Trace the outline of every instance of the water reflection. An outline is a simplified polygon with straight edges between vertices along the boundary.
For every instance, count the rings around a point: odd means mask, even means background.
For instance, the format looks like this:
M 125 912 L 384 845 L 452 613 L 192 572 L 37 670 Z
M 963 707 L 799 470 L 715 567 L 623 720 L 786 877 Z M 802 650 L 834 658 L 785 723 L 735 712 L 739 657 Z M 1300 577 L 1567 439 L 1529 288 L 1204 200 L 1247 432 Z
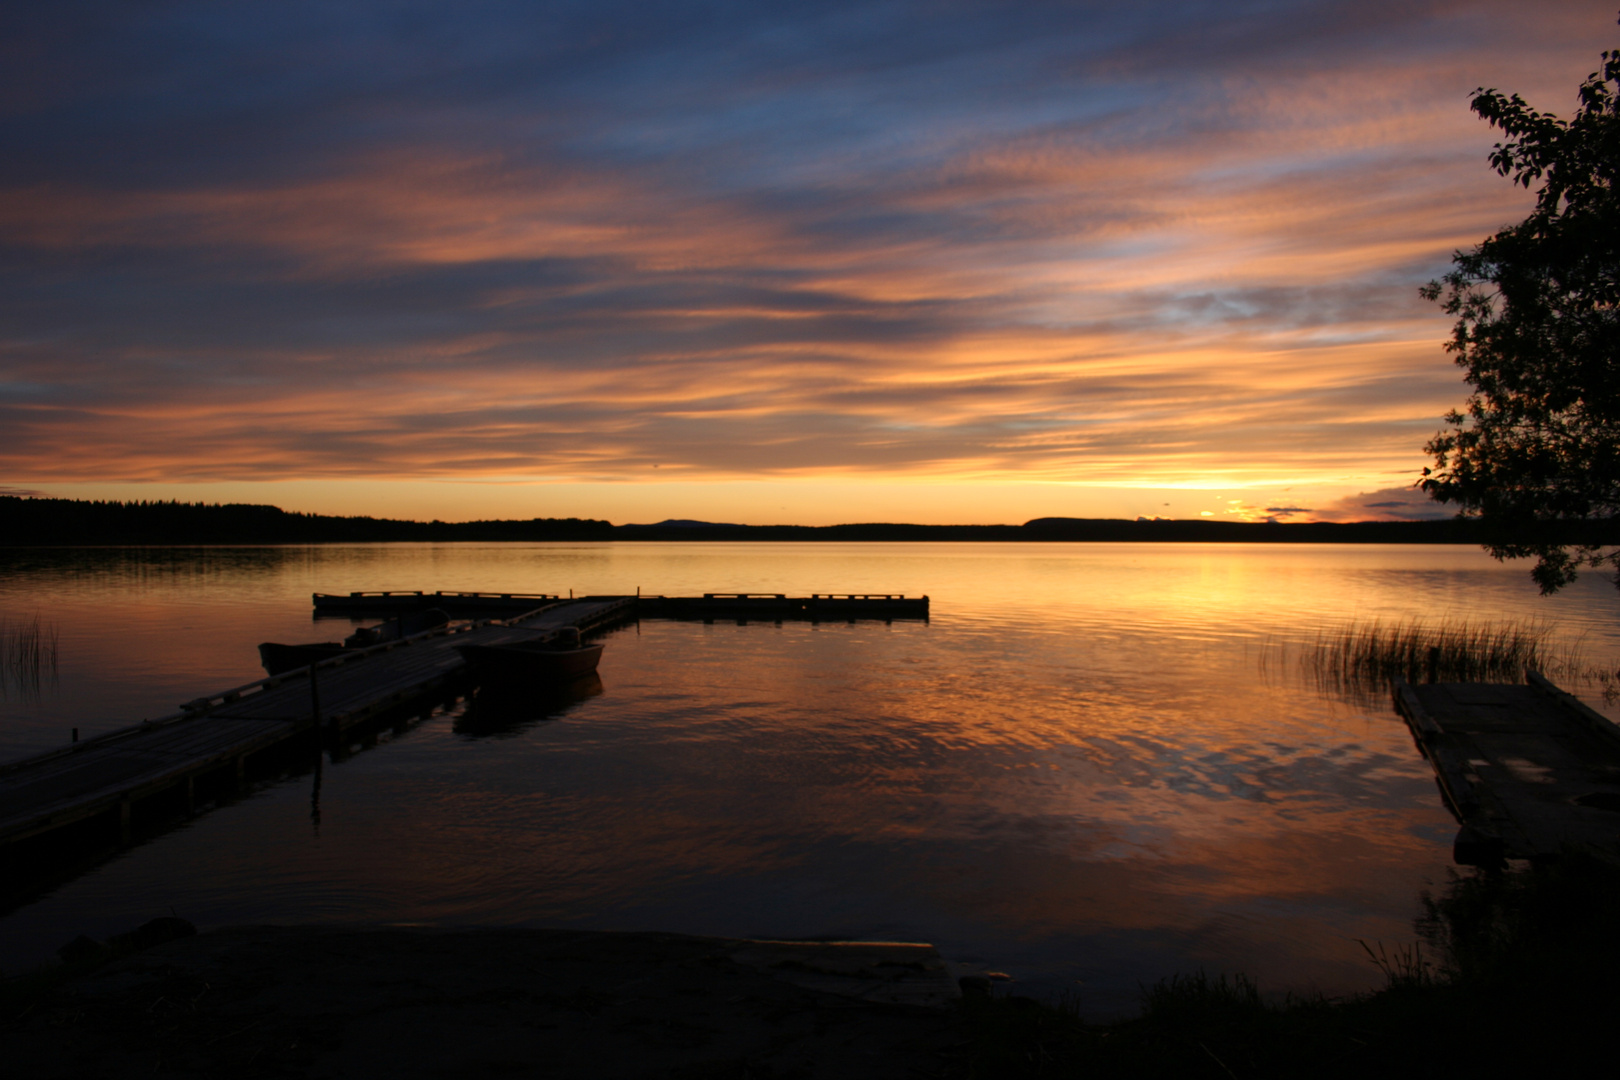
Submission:
M 521 734 L 538 723 L 564 716 L 574 705 L 604 693 L 600 674 L 594 673 L 561 685 L 550 686 L 544 685 L 526 690 L 503 686 L 479 687 L 453 724 L 453 732 L 469 738 L 508 738 Z
M 160 583 L 191 587 L 226 581 L 236 584 L 246 579 L 264 579 L 284 573 L 291 567 L 307 565 L 314 559 L 325 560 L 319 549 L 296 547 L 214 546 L 210 547 L 66 548 L 0 548 L 0 578 L 23 577 L 37 584 L 70 582 L 77 591 L 110 587 L 121 590 L 133 583 Z
M 203 925 L 320 920 L 555 925 L 792 937 L 843 936 L 932 939 L 954 960 L 1010 970 L 1026 992 L 1080 988 L 1087 1007 L 1129 1006 L 1139 983 L 1194 968 L 1252 972 L 1268 987 L 1339 992 L 1378 982 L 1353 939 L 1408 941 L 1419 888 L 1444 877 L 1454 825 L 1388 701 L 1323 691 L 1304 679 L 1261 677 L 1256 650 L 1311 641 L 1343 620 L 1468 614 L 1501 621 L 1545 615 L 1600 655 L 1618 653 L 1609 586 L 1599 579 L 1546 602 L 1523 575 L 1470 549 L 1249 548 L 1223 545 L 569 545 L 394 545 L 390 546 L 87 556 L 80 575 L 69 552 L 26 565 L 0 558 L 0 610 L 46 610 L 62 629 L 62 692 L 43 701 L 0 701 L 0 755 L 14 757 L 65 742 L 69 726 L 119 725 L 257 675 L 257 642 L 312 639 L 309 593 L 364 589 L 697 594 L 708 591 L 901 592 L 934 596 L 930 623 L 751 624 L 646 622 L 611 634 L 598 683 L 564 701 L 477 699 L 413 723 L 372 752 L 335 756 L 56 887 L 0 922 L 0 966 L 13 967 L 82 932 L 98 936 L 174 911 Z
M 321 789 L 324 776 L 324 755 L 317 753 L 312 773 L 309 816 L 312 835 L 319 838 L 321 815 L 320 802 Z

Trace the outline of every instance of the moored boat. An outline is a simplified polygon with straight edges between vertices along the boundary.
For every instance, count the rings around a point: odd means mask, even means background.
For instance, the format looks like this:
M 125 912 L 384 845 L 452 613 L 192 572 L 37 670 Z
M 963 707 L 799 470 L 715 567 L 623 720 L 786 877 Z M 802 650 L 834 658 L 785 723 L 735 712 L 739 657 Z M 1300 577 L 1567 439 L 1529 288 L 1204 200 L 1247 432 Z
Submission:
M 517 684 L 543 685 L 563 683 L 582 678 L 595 672 L 604 647 L 599 643 L 581 643 L 578 632 L 570 629 L 552 636 L 498 644 L 471 644 L 455 646 L 480 681 L 510 685 Z
M 262 667 L 272 676 L 298 669 L 343 653 L 346 647 L 340 642 L 329 642 L 302 644 L 286 644 L 266 642 L 258 646 Z
M 442 609 L 432 608 L 425 611 L 410 613 L 388 620 L 376 626 L 357 629 L 342 642 L 327 642 L 300 644 L 262 643 L 258 646 L 262 665 L 270 676 L 278 675 L 354 650 L 364 649 L 373 645 L 394 641 L 446 625 L 451 619 Z

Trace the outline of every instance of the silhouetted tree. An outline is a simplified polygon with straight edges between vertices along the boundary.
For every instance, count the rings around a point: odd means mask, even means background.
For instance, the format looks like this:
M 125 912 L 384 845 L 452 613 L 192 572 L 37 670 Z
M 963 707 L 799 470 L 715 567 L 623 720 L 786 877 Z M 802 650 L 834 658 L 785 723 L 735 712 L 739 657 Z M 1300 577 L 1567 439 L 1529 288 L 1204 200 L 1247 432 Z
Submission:
M 1456 504 L 1487 527 L 1487 549 L 1498 559 L 1537 556 L 1533 577 L 1546 594 L 1573 581 L 1580 566 L 1620 566 L 1612 525 L 1620 508 L 1620 368 L 1617 364 L 1620 324 L 1620 193 L 1615 189 L 1620 156 L 1620 50 L 1602 53 L 1603 65 L 1580 86 L 1578 112 L 1569 122 L 1533 110 L 1518 96 L 1480 89 L 1471 108 L 1508 137 L 1489 156 L 1494 171 L 1527 188 L 1539 183 L 1535 208 L 1523 222 L 1500 231 L 1469 252 L 1454 253 L 1453 270 L 1421 291 L 1458 319 L 1448 346 L 1473 389 L 1463 411 L 1447 415 L 1449 425 L 1426 446 L 1437 462 L 1419 484 L 1432 498 Z M 1584 519 L 1607 523 L 1577 544 L 1547 543 L 1545 523 Z

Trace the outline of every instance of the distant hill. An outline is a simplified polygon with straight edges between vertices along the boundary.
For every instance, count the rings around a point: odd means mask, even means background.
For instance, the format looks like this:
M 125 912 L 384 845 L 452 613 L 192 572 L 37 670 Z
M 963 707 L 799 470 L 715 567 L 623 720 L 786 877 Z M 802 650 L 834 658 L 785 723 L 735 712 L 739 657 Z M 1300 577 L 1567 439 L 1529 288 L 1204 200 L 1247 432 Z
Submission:
M 1476 543 L 1480 536 L 1477 521 L 1454 517 L 1444 519 L 1405 521 L 1319 522 L 1296 523 L 1227 521 L 1203 519 L 1113 519 L 1043 518 L 1031 520 L 1021 527 L 1034 539 L 1065 541 L 1273 542 L 1392 543 Z
M 1480 543 L 1487 537 L 1479 523 L 1471 519 L 1334 523 L 1251 523 L 1204 520 L 1038 518 L 1020 525 L 931 525 L 872 523 L 819 526 L 753 526 L 672 519 L 653 524 L 615 526 L 599 519 L 543 518 L 450 523 L 317 515 L 285 511 L 270 505 L 94 501 L 0 496 L 0 546 L 256 544 L 417 541 L 891 541 L 1365 543 Z M 1620 542 L 1620 521 L 1533 523 L 1515 539 L 1562 543 L 1585 542 L 1612 544 Z
M 688 519 L 667 519 L 650 525 L 639 525 L 633 524 L 619 527 L 627 529 L 666 528 L 707 529 L 714 528 L 739 528 L 746 527 L 727 523 L 718 523 Z

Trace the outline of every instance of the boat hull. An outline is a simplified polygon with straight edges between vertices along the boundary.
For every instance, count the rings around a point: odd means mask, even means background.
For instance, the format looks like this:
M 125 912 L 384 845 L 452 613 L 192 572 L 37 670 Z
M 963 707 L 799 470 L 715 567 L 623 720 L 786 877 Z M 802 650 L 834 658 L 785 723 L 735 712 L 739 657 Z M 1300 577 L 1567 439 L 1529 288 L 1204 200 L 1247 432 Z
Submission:
M 475 675 L 482 681 L 506 684 L 555 685 L 583 678 L 595 672 L 604 647 L 600 644 L 588 644 L 574 649 L 558 649 L 517 645 L 465 645 L 456 647 Z
M 345 645 L 335 642 L 290 645 L 265 641 L 258 646 L 262 665 L 270 676 L 282 674 L 344 653 Z

